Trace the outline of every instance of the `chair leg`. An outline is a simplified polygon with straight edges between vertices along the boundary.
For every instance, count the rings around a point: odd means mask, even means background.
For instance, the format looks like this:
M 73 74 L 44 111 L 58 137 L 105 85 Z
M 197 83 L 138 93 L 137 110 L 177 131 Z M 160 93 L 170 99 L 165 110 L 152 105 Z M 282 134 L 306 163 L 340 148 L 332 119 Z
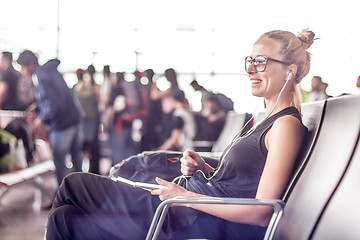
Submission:
M 168 204 L 163 202 L 163 203 L 160 204 L 155 213 L 152 221 L 147 235 L 146 240 L 153 240 L 157 239 L 158 235 L 160 234 L 161 228 L 165 219 L 167 213 L 169 209 L 170 208 Z

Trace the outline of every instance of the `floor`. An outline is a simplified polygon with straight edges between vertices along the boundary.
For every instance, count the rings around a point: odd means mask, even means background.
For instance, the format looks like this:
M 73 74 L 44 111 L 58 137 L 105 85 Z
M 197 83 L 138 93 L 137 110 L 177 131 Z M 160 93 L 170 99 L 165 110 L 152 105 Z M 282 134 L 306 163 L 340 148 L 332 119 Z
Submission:
M 46 225 L 49 210 L 43 210 L 42 207 L 50 204 L 51 199 L 46 196 L 42 196 L 40 191 L 30 184 L 24 183 L 10 189 L 0 201 L 0 240 L 38 240 L 43 239 L 44 233 L 44 229 Z M 55 192 L 57 187 L 56 179 L 53 173 L 43 178 L 46 188 L 51 192 Z M 103 159 L 101 162 L 101 171 L 104 175 L 108 171 L 110 164 L 109 159 Z
M 44 230 L 46 223 L 49 210 L 42 210 L 41 207 L 42 201 L 43 205 L 50 204 L 50 199 L 45 197 L 41 200 L 42 196 L 39 190 L 29 184 L 25 183 L 11 188 L 1 200 L 0 207 L 0 235 L 1 240 L 34 240 L 43 239 Z M 54 185 L 53 189 L 56 189 L 56 182 L 55 177 L 52 175 L 44 178 L 48 186 L 55 184 Z

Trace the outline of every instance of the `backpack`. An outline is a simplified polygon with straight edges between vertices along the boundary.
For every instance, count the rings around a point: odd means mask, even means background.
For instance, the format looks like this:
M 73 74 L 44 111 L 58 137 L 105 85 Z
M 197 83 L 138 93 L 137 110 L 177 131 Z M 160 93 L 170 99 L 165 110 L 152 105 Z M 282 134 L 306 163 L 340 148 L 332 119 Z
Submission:
M 111 170 L 109 175 L 114 177 L 120 176 L 134 181 L 151 183 L 155 183 L 155 177 L 159 177 L 164 179 L 168 181 L 172 181 L 177 176 L 181 175 L 181 166 L 180 159 L 182 156 L 182 152 L 170 151 L 146 151 L 127 158 L 123 160 L 119 163 L 113 166 Z

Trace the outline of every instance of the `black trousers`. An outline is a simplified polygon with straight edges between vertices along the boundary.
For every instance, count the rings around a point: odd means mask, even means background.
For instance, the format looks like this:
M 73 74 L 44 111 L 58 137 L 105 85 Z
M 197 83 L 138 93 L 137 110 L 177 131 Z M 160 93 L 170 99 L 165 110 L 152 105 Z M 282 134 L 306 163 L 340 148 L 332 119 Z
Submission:
M 84 239 L 89 240 L 94 239 L 99 240 L 128 239 L 141 240 L 145 239 L 148 230 L 155 211 L 160 202 L 157 196 L 153 196 L 148 192 L 141 189 L 128 186 L 118 182 L 114 182 L 107 177 L 93 174 L 76 172 L 66 176 L 60 186 L 54 201 L 53 207 L 49 215 L 47 226 L 47 240 L 68 239 Z M 265 229 L 253 226 L 228 222 L 194 210 L 189 208 L 179 207 L 175 207 L 170 209 L 160 234 L 159 239 L 184 239 L 195 238 L 218 239 L 262 239 Z
M 56 195 L 52 209 L 49 215 L 47 226 L 47 239 L 141 239 L 145 239 L 151 220 L 156 208 L 160 202 L 157 196 L 153 196 L 148 192 L 141 189 L 130 187 L 121 183 L 114 182 L 107 177 L 88 173 L 77 173 L 67 175 L 60 186 Z

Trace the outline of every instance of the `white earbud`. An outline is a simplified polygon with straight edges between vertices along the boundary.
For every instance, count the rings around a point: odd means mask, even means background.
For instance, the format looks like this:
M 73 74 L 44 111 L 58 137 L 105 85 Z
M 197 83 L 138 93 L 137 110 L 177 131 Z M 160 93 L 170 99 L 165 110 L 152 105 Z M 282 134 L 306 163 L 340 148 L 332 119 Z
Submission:
M 287 77 L 287 81 L 289 81 L 292 77 L 292 73 L 290 72 L 289 72 Z

